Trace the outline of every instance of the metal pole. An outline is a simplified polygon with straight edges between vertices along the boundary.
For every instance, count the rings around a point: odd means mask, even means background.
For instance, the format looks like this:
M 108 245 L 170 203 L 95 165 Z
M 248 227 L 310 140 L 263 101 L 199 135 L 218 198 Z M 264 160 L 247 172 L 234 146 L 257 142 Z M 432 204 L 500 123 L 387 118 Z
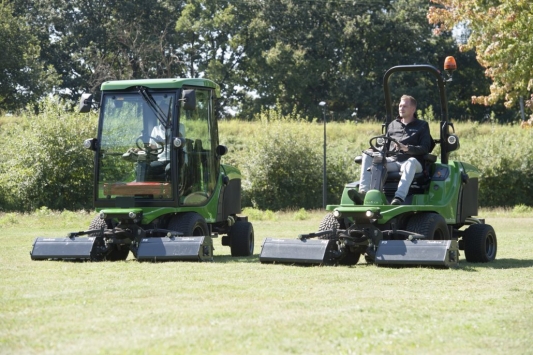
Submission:
M 327 183 L 326 162 L 326 103 L 323 101 L 318 104 L 322 107 L 323 115 L 323 207 L 325 210 L 327 203 Z

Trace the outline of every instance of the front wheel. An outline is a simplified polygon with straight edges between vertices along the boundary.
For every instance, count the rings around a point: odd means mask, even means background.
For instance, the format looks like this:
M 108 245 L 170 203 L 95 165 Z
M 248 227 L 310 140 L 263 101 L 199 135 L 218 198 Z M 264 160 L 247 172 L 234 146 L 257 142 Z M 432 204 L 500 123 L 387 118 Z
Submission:
M 465 257 L 467 262 L 479 262 L 484 263 L 492 261 L 495 259 L 497 251 L 497 240 L 495 232 L 492 226 L 484 224 L 475 224 L 468 227 L 465 231 L 463 236 Z
M 327 231 L 331 230 L 335 230 L 343 228 L 345 223 L 343 220 L 339 221 L 332 213 L 327 213 L 324 217 L 319 226 L 319 232 Z M 338 260 L 338 264 L 348 266 L 356 265 L 360 259 L 361 253 L 356 250 L 353 251 L 346 247 L 344 254 Z M 329 233 L 318 238 L 322 239 L 330 239 L 336 237 L 335 233 Z
M 123 245 L 111 244 L 106 247 L 103 239 L 100 232 L 92 233 L 89 235 L 97 238 L 101 238 L 101 243 L 97 247 L 102 253 L 95 253 L 100 256 L 95 257 L 95 261 L 107 260 L 108 261 L 123 261 L 127 259 L 130 250 L 128 245 Z M 98 214 L 91 222 L 89 226 L 89 230 L 108 229 L 112 228 L 110 221 L 102 220 Z
M 318 231 L 321 232 L 331 230 L 336 230 L 341 228 L 341 222 L 331 213 L 327 213 L 324 217 L 319 226 L 319 227 Z M 324 235 L 319 238 L 321 239 L 330 239 L 336 236 L 332 233 L 330 234 Z
M 339 260 L 339 265 L 349 266 L 356 265 L 359 261 L 361 254 L 359 251 L 355 251 L 347 250 L 344 256 Z

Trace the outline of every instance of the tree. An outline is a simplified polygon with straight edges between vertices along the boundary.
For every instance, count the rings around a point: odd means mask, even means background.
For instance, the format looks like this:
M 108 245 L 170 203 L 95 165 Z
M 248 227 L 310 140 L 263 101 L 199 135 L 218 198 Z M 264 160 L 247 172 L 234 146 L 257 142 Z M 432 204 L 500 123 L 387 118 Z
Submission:
M 42 0 L 37 2 L 32 0 L 12 0 L 16 11 L 31 26 L 39 40 L 42 60 L 53 66 L 61 76 L 63 84 L 58 92 L 61 96 L 75 99 L 84 91 L 96 92 L 103 81 L 117 79 L 146 78 L 175 76 L 184 74 L 183 66 L 176 53 L 181 44 L 177 41 L 174 25 L 183 4 L 184 0 L 161 0 L 125 1 L 103 0 L 86 1 L 82 0 Z
M 436 6 L 431 6 L 428 15 L 429 23 L 436 25 L 435 33 L 440 34 L 451 30 L 456 26 L 464 24 L 471 30 L 467 43 L 461 46 L 461 50 L 475 49 L 477 56 L 477 60 L 485 68 L 485 74 L 494 81 L 490 87 L 490 94 L 471 97 L 473 102 L 488 105 L 496 104 L 500 98 L 504 98 L 506 107 L 514 107 L 520 96 L 529 96 L 528 104 L 531 106 L 533 96 L 529 93 L 533 90 L 533 54 L 531 50 L 531 37 L 533 33 L 533 23 L 531 19 L 533 4 L 528 0 L 502 0 L 498 1 L 476 0 L 431 0 Z
M 447 54 L 457 47 L 450 35 L 436 38 L 432 36 L 432 27 L 426 21 L 427 10 L 422 0 L 410 1 L 402 0 L 392 1 L 364 1 L 355 3 L 340 1 L 311 1 L 273 0 L 266 2 L 252 1 L 249 5 L 254 18 L 247 27 L 242 29 L 241 35 L 249 40 L 244 59 L 240 65 L 244 71 L 246 79 L 243 83 L 244 91 L 256 93 L 255 97 L 242 101 L 240 108 L 243 112 L 257 112 L 260 107 L 280 106 L 285 114 L 296 110 L 312 117 L 320 116 L 318 103 L 324 100 L 328 102 L 328 108 L 335 112 L 336 117 L 347 119 L 356 108 L 361 116 L 377 116 L 384 112 L 382 80 L 384 72 L 393 65 L 419 63 L 441 63 Z M 413 80 L 415 96 L 425 96 L 423 82 Z
M 249 39 L 246 34 L 248 26 L 252 18 L 247 2 L 190 0 L 184 7 L 176 23 L 175 30 L 179 35 L 182 45 L 179 52 L 188 76 L 193 77 L 208 77 L 221 85 L 222 99 L 217 102 L 217 108 L 218 116 L 228 115 L 228 108 L 235 107 L 244 95 L 240 90 L 247 75 L 246 70 L 247 51 L 251 50 Z
M 40 59 L 40 49 L 37 38 L 33 35 L 31 29 L 22 18 L 13 15 L 13 6 L 3 0 L 0 4 L 0 43 L 2 43 L 2 54 L 0 58 L 0 110 L 15 110 L 23 108 L 29 103 L 33 102 L 40 97 L 51 90 L 53 86 L 59 83 L 55 69 Z

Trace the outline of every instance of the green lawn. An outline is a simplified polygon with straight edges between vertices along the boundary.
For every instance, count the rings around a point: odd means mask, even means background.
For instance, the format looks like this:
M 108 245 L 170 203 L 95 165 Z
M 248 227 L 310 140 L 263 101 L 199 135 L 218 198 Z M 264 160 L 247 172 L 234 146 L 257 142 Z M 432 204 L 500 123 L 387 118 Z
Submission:
M 211 263 L 139 263 L 130 258 L 125 262 L 84 263 L 31 261 L 29 253 L 36 236 L 64 236 L 67 232 L 85 229 L 93 216 L 82 213 L 54 213 L 42 211 L 31 215 L 0 214 L 0 354 L 365 354 L 533 354 L 533 250 L 531 243 L 533 217 L 513 215 L 509 212 L 486 212 L 487 222 L 495 228 L 499 243 L 497 260 L 489 264 L 469 264 L 462 259 L 458 268 L 448 270 L 424 268 L 381 268 L 361 262 L 353 267 L 303 267 L 259 264 L 258 257 L 263 239 L 269 236 L 295 238 L 299 233 L 316 231 L 324 212 L 311 212 L 306 220 L 296 220 L 291 213 L 276 215 L 267 220 L 253 221 L 256 235 L 255 255 L 250 258 L 230 258 L 228 248 L 215 241 L 215 261 Z

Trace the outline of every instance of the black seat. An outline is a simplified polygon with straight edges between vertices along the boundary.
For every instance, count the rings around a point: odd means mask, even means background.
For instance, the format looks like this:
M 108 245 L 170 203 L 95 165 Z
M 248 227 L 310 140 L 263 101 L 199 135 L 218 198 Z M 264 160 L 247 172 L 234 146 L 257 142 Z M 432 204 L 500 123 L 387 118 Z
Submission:
M 424 178 L 429 177 L 429 173 L 431 165 L 436 162 L 437 158 L 437 156 L 432 154 L 427 154 L 425 155 L 424 156 L 424 163 L 423 172 L 419 173 L 416 173 L 414 178 L 413 181 L 416 181 Z M 386 182 L 393 181 L 397 182 L 401 179 L 401 174 L 400 170 L 395 172 L 388 172 Z
M 410 187 L 408 195 L 419 193 L 424 193 L 424 190 L 428 187 L 431 180 L 431 166 L 437 161 L 437 156 L 432 154 L 425 154 L 424 157 L 424 162 L 423 171 L 420 173 L 416 173 Z M 394 196 L 395 193 L 398 187 L 398 183 L 401 178 L 401 172 L 397 171 L 398 172 L 388 172 L 386 180 L 384 186 L 384 192 L 386 196 Z
M 424 157 L 424 163 L 423 172 L 414 174 L 415 175 L 408 194 L 410 195 L 414 193 L 423 193 L 424 191 L 429 185 L 431 178 L 431 166 L 437 161 L 437 156 L 433 154 L 425 154 Z M 401 178 L 401 172 L 397 171 L 398 172 L 388 172 L 387 177 L 384 184 L 384 192 L 387 197 L 393 197 L 398 187 L 398 183 Z M 362 164 L 362 156 L 357 156 L 354 160 L 357 164 Z

